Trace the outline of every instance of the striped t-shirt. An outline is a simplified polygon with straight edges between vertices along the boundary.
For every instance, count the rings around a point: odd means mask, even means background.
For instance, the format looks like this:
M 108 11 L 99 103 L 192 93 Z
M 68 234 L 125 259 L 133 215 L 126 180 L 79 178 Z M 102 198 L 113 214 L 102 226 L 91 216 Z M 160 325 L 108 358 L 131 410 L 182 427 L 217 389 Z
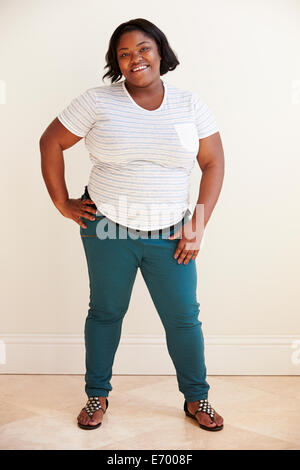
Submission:
M 125 80 L 107 85 L 90 88 L 74 99 L 57 117 L 64 126 L 75 135 L 85 138 L 85 145 L 93 165 L 91 169 L 88 185 L 88 191 L 99 212 L 113 221 L 130 228 L 141 230 L 155 230 L 168 227 L 180 221 L 189 209 L 190 199 L 190 174 L 195 163 L 199 148 L 199 140 L 218 132 L 218 127 L 213 114 L 197 93 L 181 89 L 167 82 L 165 78 L 161 77 L 164 88 L 164 96 L 160 107 L 154 110 L 147 110 L 137 104 L 131 96 L 125 86 Z

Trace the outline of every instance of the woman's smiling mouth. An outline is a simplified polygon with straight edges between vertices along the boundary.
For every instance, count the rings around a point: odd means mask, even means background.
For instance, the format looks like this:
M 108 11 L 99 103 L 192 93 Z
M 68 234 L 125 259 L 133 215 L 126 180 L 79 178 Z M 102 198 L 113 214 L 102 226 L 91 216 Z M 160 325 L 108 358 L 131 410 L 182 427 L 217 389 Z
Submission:
M 144 66 L 140 65 L 142 66 L 135 67 L 132 69 L 131 70 L 132 73 L 138 73 L 143 71 L 147 69 L 148 67 L 149 69 L 149 65 L 142 65 Z

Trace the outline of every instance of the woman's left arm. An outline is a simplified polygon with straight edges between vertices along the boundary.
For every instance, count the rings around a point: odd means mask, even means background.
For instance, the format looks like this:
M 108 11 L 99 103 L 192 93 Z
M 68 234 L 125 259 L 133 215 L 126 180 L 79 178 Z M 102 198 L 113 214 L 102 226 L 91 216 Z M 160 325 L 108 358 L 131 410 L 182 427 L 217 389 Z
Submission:
M 221 190 L 224 177 L 224 166 L 225 168 L 224 153 L 221 138 L 219 132 L 199 140 L 199 151 L 197 156 L 197 160 L 202 172 L 198 199 L 192 218 L 195 220 L 201 218 L 203 221 L 204 226 L 200 228 L 205 228 L 216 204 Z M 197 215 L 198 212 L 201 215 Z
M 183 261 L 186 265 L 191 258 L 195 259 L 200 249 L 200 245 L 204 234 L 204 230 L 216 204 L 221 190 L 224 176 L 224 169 L 225 165 L 223 148 L 219 132 L 199 140 L 199 151 L 197 156 L 197 160 L 202 171 L 199 193 L 198 199 L 191 219 L 178 231 L 168 238 L 173 239 L 180 237 L 176 250 L 173 256 L 180 265 Z

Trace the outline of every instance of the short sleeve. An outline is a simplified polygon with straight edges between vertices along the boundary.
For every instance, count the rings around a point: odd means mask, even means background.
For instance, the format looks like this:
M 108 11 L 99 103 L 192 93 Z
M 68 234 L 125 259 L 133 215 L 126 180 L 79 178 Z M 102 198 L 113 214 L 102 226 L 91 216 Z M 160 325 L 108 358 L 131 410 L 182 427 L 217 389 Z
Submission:
M 194 108 L 196 124 L 199 139 L 207 137 L 219 131 L 219 128 L 214 115 L 205 102 L 203 102 L 201 98 L 196 94 L 194 94 L 193 97 Z
M 58 114 L 57 117 L 62 124 L 71 132 L 76 135 L 80 137 L 86 136 L 96 121 L 96 103 L 95 96 L 92 89 L 88 89 L 83 93 L 72 100 L 69 105 Z

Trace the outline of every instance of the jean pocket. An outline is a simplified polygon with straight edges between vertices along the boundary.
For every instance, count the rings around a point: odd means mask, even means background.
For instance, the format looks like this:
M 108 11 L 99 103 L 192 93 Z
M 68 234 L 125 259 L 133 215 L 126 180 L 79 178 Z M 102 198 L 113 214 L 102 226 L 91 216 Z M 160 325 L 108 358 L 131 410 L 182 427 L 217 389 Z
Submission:
M 195 152 L 198 150 L 199 146 L 199 140 L 196 125 L 193 123 L 177 123 L 179 124 L 174 124 L 174 127 L 176 131 L 178 137 L 181 144 L 186 150 Z
M 100 215 L 98 216 L 94 216 L 96 220 L 85 219 L 87 218 L 81 217 L 80 216 L 80 220 L 83 221 L 87 228 L 83 228 L 80 224 L 80 233 L 81 237 L 89 237 L 96 238 L 97 236 L 97 225 L 99 221 L 105 218 L 105 216 L 104 215 Z

